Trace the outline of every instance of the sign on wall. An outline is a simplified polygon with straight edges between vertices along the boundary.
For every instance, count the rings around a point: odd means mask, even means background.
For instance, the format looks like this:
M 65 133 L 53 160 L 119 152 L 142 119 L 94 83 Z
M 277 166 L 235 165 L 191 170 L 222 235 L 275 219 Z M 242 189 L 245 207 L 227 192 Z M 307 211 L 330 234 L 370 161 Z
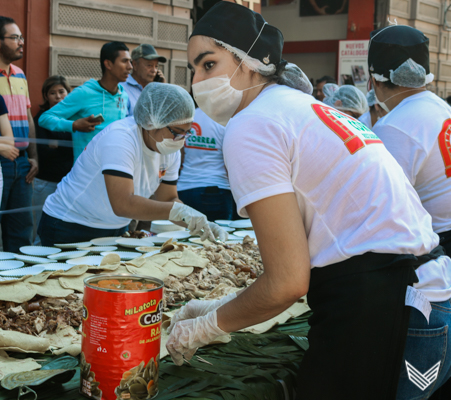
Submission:
M 369 40 L 341 40 L 339 43 L 338 70 L 338 84 L 340 85 L 349 84 L 354 85 L 358 88 L 365 94 L 367 93 L 367 85 L 369 77 L 368 65 L 367 61 Z

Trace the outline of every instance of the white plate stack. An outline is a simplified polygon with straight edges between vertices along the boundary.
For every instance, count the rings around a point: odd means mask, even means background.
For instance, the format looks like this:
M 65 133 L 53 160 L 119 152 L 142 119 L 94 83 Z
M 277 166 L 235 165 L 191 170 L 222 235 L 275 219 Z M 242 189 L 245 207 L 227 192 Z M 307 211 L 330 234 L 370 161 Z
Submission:
M 183 231 L 186 229 L 167 220 L 155 220 L 157 221 L 152 221 L 151 226 L 151 232 L 156 234 L 160 233 L 176 231 Z M 152 240 L 152 238 L 149 239 Z

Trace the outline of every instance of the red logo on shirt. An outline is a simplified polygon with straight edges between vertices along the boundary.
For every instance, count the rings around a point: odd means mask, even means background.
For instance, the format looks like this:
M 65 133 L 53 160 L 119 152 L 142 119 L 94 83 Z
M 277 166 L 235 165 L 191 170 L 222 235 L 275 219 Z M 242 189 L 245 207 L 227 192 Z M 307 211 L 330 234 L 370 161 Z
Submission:
M 451 123 L 451 119 L 447 119 L 444 123 L 441 131 L 438 137 L 438 142 L 440 150 L 443 160 L 445 168 L 445 173 L 448 179 L 451 177 Z
M 166 173 L 167 167 L 164 163 L 163 165 L 160 165 L 159 170 L 159 179 L 163 178 L 164 177 Z
M 200 125 L 198 123 L 194 122 L 192 124 L 192 128 L 190 129 L 194 130 L 194 131 L 197 136 L 201 136 L 202 135 L 202 131 Z
M 333 108 L 319 104 L 311 104 L 314 111 L 324 124 L 328 126 L 344 143 L 349 152 L 353 154 L 367 145 L 377 143 L 383 143 L 375 134 L 359 121 Z M 358 131 L 364 138 L 364 139 L 354 132 L 352 130 Z

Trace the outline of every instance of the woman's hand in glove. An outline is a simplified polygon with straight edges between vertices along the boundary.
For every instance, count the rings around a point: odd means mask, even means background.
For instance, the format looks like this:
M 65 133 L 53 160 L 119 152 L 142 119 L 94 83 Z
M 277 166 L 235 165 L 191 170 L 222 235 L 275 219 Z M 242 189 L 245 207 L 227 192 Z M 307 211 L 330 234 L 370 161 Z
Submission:
M 214 242 L 216 237 L 222 238 L 227 240 L 228 234 L 221 228 L 218 225 L 208 221 L 205 215 L 188 206 L 174 201 L 174 204 L 170 212 L 169 217 L 170 221 L 182 221 L 186 223 L 189 230 L 192 235 L 199 235 L 203 241 L 208 239 Z
M 225 230 L 215 223 L 212 222 L 208 222 L 209 225 L 211 230 L 213 233 L 214 237 L 219 239 L 220 241 L 224 242 L 228 240 L 228 234 Z
M 236 298 L 237 296 L 235 292 L 233 292 L 222 298 L 218 300 L 192 300 L 175 313 L 175 314 L 171 319 L 170 325 L 167 330 L 171 334 L 172 330 L 177 322 L 198 317 L 203 316 Z
M 218 327 L 217 322 L 217 311 L 213 310 L 203 316 L 198 317 L 194 319 L 189 319 L 177 322 L 173 328 L 166 345 L 168 351 L 173 361 L 176 365 L 181 366 L 185 360 L 190 360 L 199 347 L 205 346 L 219 337 L 227 334 Z

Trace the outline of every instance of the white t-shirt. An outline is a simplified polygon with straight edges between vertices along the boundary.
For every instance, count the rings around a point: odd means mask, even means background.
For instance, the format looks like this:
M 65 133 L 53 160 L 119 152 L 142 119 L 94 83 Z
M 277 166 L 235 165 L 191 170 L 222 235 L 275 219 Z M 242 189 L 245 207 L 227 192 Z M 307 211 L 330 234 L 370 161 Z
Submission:
M 180 164 L 180 151 L 164 156 L 149 149 L 144 143 L 141 130 L 135 122 L 133 117 L 128 117 L 111 124 L 94 137 L 77 160 L 69 174 L 58 184 L 56 192 L 47 198 L 43 210 L 46 214 L 64 221 L 102 229 L 116 229 L 126 226 L 131 220 L 114 214 L 108 196 L 104 179 L 103 171 L 114 171 L 110 174 L 133 178 L 134 194 L 147 198 L 154 194 L 162 181 L 177 181 Z
M 407 180 L 401 168 L 376 136 L 361 123 L 297 90 L 282 85 L 272 85 L 264 90 L 250 105 L 230 120 L 226 128 L 223 151 L 231 187 L 240 215 L 246 217 L 246 206 L 262 199 L 284 193 L 295 193 L 302 214 L 308 241 L 312 267 L 324 267 L 368 252 L 422 255 L 429 252 L 438 245 L 439 237 L 431 230 L 431 217 L 422 206 L 417 194 Z M 451 297 L 451 261 L 447 256 L 418 268 L 423 292 L 432 301 L 442 301 Z M 432 264 L 444 264 L 444 268 L 431 268 Z
M 370 129 L 372 128 L 371 116 L 370 111 L 367 111 L 358 118 L 359 121 L 361 122 Z
M 405 98 L 400 103 L 375 125 L 374 131 L 381 139 L 389 151 L 402 167 L 408 179 L 418 193 L 423 205 L 431 215 L 433 230 L 438 233 L 451 230 L 451 109 L 448 104 L 430 91 L 425 91 Z
M 226 170 L 223 158 L 222 147 L 225 128 L 211 119 L 198 107 L 195 112 L 194 121 L 192 125 L 195 134 L 186 140 L 184 150 L 185 154 L 184 159 L 183 166 L 177 186 L 178 191 L 201 187 L 217 186 L 222 189 L 230 189 Z

